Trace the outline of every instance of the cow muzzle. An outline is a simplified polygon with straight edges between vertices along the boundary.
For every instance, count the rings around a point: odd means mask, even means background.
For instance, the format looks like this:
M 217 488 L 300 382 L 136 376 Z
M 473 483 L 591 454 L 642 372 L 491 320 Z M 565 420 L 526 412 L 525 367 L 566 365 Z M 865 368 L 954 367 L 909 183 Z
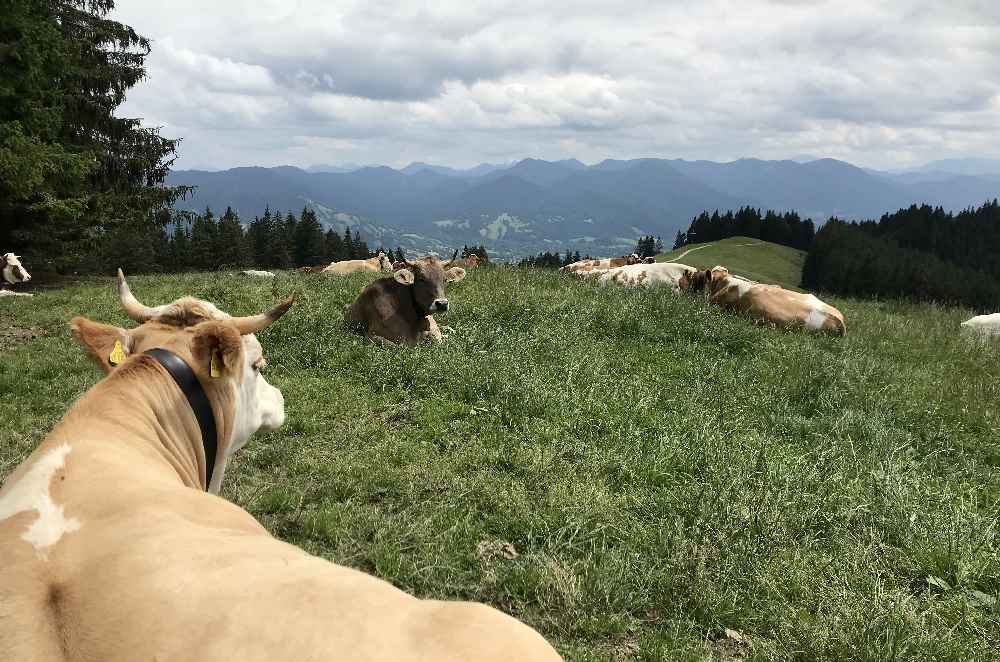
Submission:
M 449 303 L 447 299 L 436 299 L 432 304 L 430 308 L 431 312 L 447 312 L 449 308 Z

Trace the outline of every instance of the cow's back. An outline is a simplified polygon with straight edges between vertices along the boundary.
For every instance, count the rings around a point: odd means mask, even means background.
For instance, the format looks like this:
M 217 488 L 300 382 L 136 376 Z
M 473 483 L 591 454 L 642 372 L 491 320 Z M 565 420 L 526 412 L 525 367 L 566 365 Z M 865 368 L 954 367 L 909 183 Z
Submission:
M 347 260 L 332 264 L 324 269 L 323 273 L 338 275 L 345 275 L 362 271 L 370 271 L 375 272 L 380 270 L 378 266 L 372 263 L 372 260 Z
M 840 311 L 819 299 L 813 294 L 796 292 L 773 285 L 753 284 L 741 298 L 741 307 L 758 317 L 782 326 L 801 326 L 811 331 L 821 331 L 846 336 L 846 324 Z

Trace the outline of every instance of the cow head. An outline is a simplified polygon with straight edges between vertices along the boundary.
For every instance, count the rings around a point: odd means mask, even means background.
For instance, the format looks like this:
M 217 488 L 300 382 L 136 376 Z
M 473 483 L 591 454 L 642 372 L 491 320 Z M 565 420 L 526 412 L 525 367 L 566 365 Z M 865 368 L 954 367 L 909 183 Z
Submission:
M 211 303 L 188 297 L 157 307 L 146 306 L 134 298 L 120 269 L 118 275 L 118 292 L 122 306 L 130 318 L 139 323 L 138 327 L 129 329 L 98 323 L 82 317 L 75 317 L 70 324 L 73 335 L 107 374 L 114 372 L 130 358 L 153 348 L 166 349 L 181 357 L 192 369 L 205 389 L 216 413 L 217 424 L 220 430 L 219 447 L 211 490 L 218 494 L 227 461 L 259 429 L 277 429 L 285 420 L 283 394 L 267 382 L 263 374 L 266 364 L 260 343 L 254 334 L 266 328 L 287 312 L 294 301 L 291 297 L 265 313 L 246 317 L 232 317 Z
M 728 268 L 717 266 L 713 268 L 700 271 L 692 270 L 686 270 L 681 276 L 678 281 L 678 287 L 681 291 L 704 292 L 713 293 L 718 287 L 729 275 Z
M 406 266 L 394 272 L 394 279 L 401 284 L 410 286 L 419 311 L 429 314 L 448 311 L 449 301 L 445 296 L 445 284 L 462 280 L 466 274 L 465 270 L 460 267 L 453 267 L 445 270 L 438 259 L 431 257 L 427 257 L 413 262 L 405 261 Z
M 386 256 L 384 252 L 379 252 L 377 256 L 379 263 L 380 270 L 384 272 L 393 272 L 393 262 Z
M 21 264 L 19 256 L 12 253 L 8 253 L 2 256 L 2 261 L 0 261 L 0 275 L 5 282 L 12 284 L 30 281 L 31 277 Z

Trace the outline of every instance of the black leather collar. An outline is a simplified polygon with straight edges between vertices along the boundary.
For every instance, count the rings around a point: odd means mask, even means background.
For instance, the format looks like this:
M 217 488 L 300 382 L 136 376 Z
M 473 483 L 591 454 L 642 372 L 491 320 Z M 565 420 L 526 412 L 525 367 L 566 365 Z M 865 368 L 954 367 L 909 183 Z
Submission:
M 197 420 L 201 433 L 206 465 L 206 490 L 210 486 L 217 454 L 217 425 L 212 408 L 205 390 L 192 369 L 182 358 L 170 351 L 160 348 L 154 348 L 143 353 L 153 358 L 170 374 L 186 398 Z

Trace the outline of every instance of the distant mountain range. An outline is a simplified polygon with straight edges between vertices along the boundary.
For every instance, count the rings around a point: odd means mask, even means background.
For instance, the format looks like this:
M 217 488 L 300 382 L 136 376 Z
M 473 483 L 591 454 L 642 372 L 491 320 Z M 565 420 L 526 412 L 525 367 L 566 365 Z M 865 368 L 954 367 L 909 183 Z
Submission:
M 320 220 L 329 227 L 359 229 L 370 243 L 416 250 L 446 252 L 463 244 L 484 244 L 495 256 L 510 258 L 541 251 L 570 249 L 604 255 L 632 249 L 639 235 L 660 235 L 666 244 L 700 212 L 749 205 L 766 209 L 794 210 L 821 223 L 831 216 L 849 219 L 867 219 L 917 203 L 927 203 L 955 211 L 1000 196 L 1000 160 L 978 159 L 944 160 L 906 171 L 875 171 L 830 158 L 806 162 L 745 159 L 728 162 L 652 159 L 606 160 L 589 167 L 577 160 L 549 161 L 528 158 L 511 164 L 484 164 L 465 170 L 416 162 L 400 170 L 382 166 L 314 166 L 307 171 L 293 167 L 244 167 L 215 172 L 192 170 L 171 172 L 167 183 L 197 186 L 196 193 L 178 206 L 198 211 L 208 206 L 219 212 L 231 205 L 245 222 L 269 209 L 298 212 L 307 205 L 315 209 Z

